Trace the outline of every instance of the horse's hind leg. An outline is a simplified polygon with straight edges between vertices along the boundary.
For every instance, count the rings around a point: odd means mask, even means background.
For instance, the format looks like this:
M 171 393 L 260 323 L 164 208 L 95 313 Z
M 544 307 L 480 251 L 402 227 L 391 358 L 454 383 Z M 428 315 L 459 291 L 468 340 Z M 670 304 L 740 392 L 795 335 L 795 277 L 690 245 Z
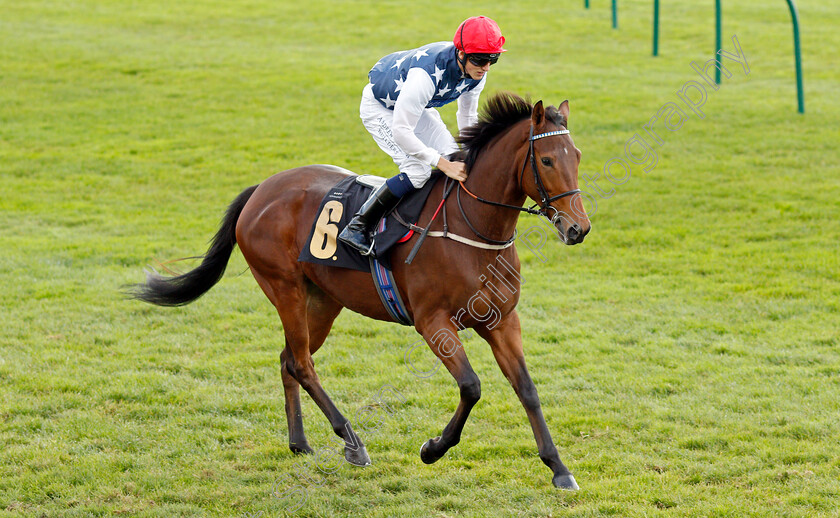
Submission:
M 299 391 L 300 385 L 287 369 L 287 355 L 291 354 L 290 350 L 286 347 L 281 354 L 281 364 L 282 380 L 284 388 L 285 406 L 289 437 L 289 448 L 294 453 L 314 453 L 306 438 L 303 426 Z
M 420 331 L 434 353 L 446 367 L 457 382 L 460 392 L 460 400 L 455 413 L 439 437 L 428 440 L 423 445 L 420 452 L 421 460 L 428 465 L 438 460 L 452 447 L 459 443 L 462 431 L 471 410 L 480 398 L 480 380 L 472 368 L 458 337 L 454 325 L 448 320 L 448 316 L 442 314 L 426 322 L 418 325 L 416 330 Z
M 295 453 L 312 453 L 315 451 L 309 445 L 305 435 L 303 426 L 299 393 L 300 384 L 292 375 L 288 368 L 287 357 L 293 353 L 287 346 L 281 355 L 281 368 L 285 399 L 285 405 L 289 434 L 289 446 L 291 451 Z M 330 331 L 333 323 L 342 308 L 340 304 L 332 299 L 315 286 L 310 286 L 307 299 L 307 320 L 309 335 L 309 354 L 314 355 L 324 342 Z
M 324 304 L 336 314 L 332 315 L 333 320 L 340 309 L 330 305 L 324 300 L 311 300 L 307 289 L 307 285 L 302 275 L 296 279 L 278 278 L 267 279 L 252 269 L 256 279 L 276 308 L 283 324 L 286 346 L 281 356 L 284 371 L 297 381 L 312 398 L 326 416 L 336 434 L 345 441 L 345 459 L 352 464 L 363 466 L 371 463 L 365 448 L 358 436 L 352 429 L 348 420 L 340 413 L 323 388 L 315 371 L 310 347 L 317 344 L 316 349 L 322 344 L 329 329 L 310 333 L 310 327 L 318 327 L 319 322 L 323 323 L 324 316 L 318 314 L 318 309 Z M 286 400 L 290 406 L 287 415 L 290 425 L 290 444 L 299 440 L 306 446 L 300 414 L 299 396 L 293 384 L 287 388 L 291 389 L 291 394 L 287 393 Z M 309 322 L 310 305 L 312 307 L 313 324 Z M 288 386 L 284 380 L 284 390 Z M 310 451 L 304 447 L 301 451 Z
M 543 415 L 536 388 L 530 377 L 525 363 L 521 338 L 521 329 L 517 313 L 513 310 L 492 330 L 477 326 L 476 331 L 489 343 L 500 369 L 511 384 L 527 413 L 538 448 L 540 458 L 553 472 L 553 483 L 556 487 L 569 490 L 577 490 L 578 486 L 573 476 L 561 460 L 552 439 Z

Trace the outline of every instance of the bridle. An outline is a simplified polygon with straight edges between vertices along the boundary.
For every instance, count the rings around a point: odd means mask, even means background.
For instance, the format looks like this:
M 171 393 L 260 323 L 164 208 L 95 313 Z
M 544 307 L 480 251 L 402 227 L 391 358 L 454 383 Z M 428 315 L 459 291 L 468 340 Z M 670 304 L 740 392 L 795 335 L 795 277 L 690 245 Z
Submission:
M 553 226 L 561 216 L 561 212 L 550 205 L 553 201 L 580 193 L 580 189 L 574 189 L 551 197 L 546 189 L 537 167 L 536 156 L 534 149 L 534 141 L 544 138 L 559 135 L 570 134 L 568 129 L 558 130 L 534 135 L 534 127 L 532 123 L 529 134 L 529 149 L 519 177 L 519 183 L 521 187 L 525 171 L 529 162 L 534 176 L 534 181 L 540 196 L 540 202 L 536 203 L 529 208 L 492 201 L 484 199 L 470 192 L 465 186 L 463 182 L 459 182 L 462 189 L 473 198 L 483 203 L 529 213 L 534 215 L 543 216 L 550 220 Z M 457 202 L 462 216 L 469 227 L 477 236 L 493 244 L 504 245 L 512 243 L 516 235 L 505 241 L 489 238 L 480 233 L 471 223 L 467 217 L 461 204 L 459 189 L 456 195 Z M 548 209 L 554 210 L 554 214 L 549 218 Z M 539 210 L 534 209 L 539 205 Z

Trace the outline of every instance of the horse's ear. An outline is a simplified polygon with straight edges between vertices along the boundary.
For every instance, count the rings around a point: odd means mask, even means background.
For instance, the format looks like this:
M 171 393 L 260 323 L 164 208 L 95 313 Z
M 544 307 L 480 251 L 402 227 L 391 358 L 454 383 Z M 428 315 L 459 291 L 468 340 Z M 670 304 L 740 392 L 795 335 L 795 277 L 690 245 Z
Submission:
M 568 100 L 564 100 L 558 108 L 559 113 L 563 115 L 563 116 L 568 122 L 569 116 L 569 102 Z
M 544 121 L 545 113 L 542 100 L 540 100 L 534 105 L 531 118 L 533 127 L 539 127 Z

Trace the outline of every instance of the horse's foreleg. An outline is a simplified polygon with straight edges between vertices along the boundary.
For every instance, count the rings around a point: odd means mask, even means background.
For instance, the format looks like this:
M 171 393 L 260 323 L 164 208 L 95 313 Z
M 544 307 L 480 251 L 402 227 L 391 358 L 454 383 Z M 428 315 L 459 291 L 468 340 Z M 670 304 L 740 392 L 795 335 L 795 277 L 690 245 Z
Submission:
M 433 463 L 439 459 L 452 447 L 459 443 L 462 431 L 471 410 L 480 398 L 481 391 L 479 378 L 473 370 L 457 335 L 456 329 L 444 315 L 418 328 L 426 341 L 434 353 L 441 361 L 457 382 L 460 392 L 460 400 L 454 415 L 444 429 L 440 436 L 426 441 L 421 448 L 421 460 L 427 464 Z
M 557 449 L 553 442 L 542 412 L 536 388 L 530 377 L 525 363 L 521 338 L 521 329 L 517 313 L 513 310 L 492 330 L 477 326 L 476 331 L 489 343 L 499 367 L 511 384 L 527 413 L 537 443 L 540 459 L 553 471 L 553 484 L 561 489 L 575 490 L 579 489 L 573 476 L 560 459 Z

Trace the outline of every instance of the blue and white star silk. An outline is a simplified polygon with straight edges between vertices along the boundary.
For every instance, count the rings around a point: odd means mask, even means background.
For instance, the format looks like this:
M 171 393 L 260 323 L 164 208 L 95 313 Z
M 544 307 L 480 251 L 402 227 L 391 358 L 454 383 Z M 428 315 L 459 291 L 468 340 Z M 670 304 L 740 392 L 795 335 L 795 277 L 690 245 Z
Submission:
M 403 84 L 411 68 L 421 68 L 428 73 L 435 85 L 435 93 L 426 108 L 439 107 L 454 101 L 464 93 L 476 87 L 482 81 L 463 76 L 457 62 L 457 52 L 452 42 L 436 42 L 413 50 L 397 52 L 384 57 L 376 63 L 369 73 L 369 79 L 371 83 L 374 96 L 385 108 L 392 109 L 398 97 Z
M 431 76 L 435 78 L 437 86 L 438 85 L 439 85 L 442 79 L 445 69 L 439 69 L 436 63 L 434 66 L 434 73 L 430 73 Z

